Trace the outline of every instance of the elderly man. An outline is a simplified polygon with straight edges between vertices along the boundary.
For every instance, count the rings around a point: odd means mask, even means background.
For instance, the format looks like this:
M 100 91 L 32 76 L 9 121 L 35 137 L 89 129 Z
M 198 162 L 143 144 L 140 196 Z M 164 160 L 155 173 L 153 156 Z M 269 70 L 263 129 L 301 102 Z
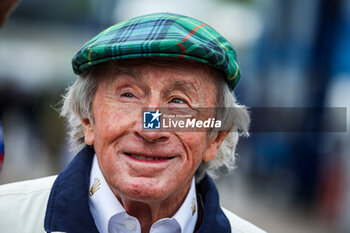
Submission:
M 264 232 L 258 228 L 225 209 L 220 207 L 218 193 L 211 177 L 216 175 L 218 169 L 222 167 L 231 170 L 234 165 L 235 146 L 238 140 L 238 131 L 248 131 L 249 117 L 245 108 L 237 104 L 232 92 L 238 81 L 240 74 L 235 52 L 230 44 L 212 28 L 200 21 L 184 16 L 166 13 L 160 13 L 138 17 L 110 27 L 85 44 L 73 59 L 73 71 L 80 76 L 68 90 L 61 113 L 68 121 L 73 149 L 78 152 L 72 162 L 57 176 L 6 185 L 0 188 L 1 232 L 102 232 L 179 232 L 183 233 L 196 232 Z M 190 110 L 197 113 L 201 109 L 217 109 L 211 117 L 221 117 L 220 130 L 185 130 L 147 129 L 145 122 L 145 108 L 158 109 L 152 115 L 151 122 L 159 119 L 162 113 L 159 109 Z M 232 112 L 223 108 L 236 108 Z M 203 124 L 195 124 L 200 128 Z

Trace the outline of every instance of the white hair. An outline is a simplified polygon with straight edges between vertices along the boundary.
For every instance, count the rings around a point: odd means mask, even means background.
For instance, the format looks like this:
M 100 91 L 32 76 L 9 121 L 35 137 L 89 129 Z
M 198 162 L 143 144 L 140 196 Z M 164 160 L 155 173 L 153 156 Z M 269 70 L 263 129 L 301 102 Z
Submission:
M 248 131 L 250 122 L 250 118 L 247 110 L 245 106 L 239 104 L 229 86 L 222 76 L 222 72 L 215 72 L 220 76 L 218 79 L 219 81 L 216 86 L 217 90 L 217 97 L 216 101 L 217 105 L 216 118 L 222 120 L 222 128 L 226 129 L 230 129 L 230 133 L 226 137 L 217 152 L 216 156 L 209 162 L 202 162 L 196 172 L 196 181 L 199 182 L 203 177 L 206 171 L 211 177 L 216 178 L 225 173 L 229 173 L 235 168 L 236 146 L 238 142 L 239 136 L 248 136 Z M 93 99 L 97 88 L 97 79 L 100 68 L 92 68 L 77 78 L 73 85 L 67 88 L 66 94 L 63 98 L 63 105 L 61 111 L 61 115 L 66 119 L 69 129 L 70 142 L 73 153 L 79 152 L 85 145 L 84 136 L 81 119 L 89 119 L 90 122 L 94 122 L 92 108 Z M 208 137 L 212 136 L 216 133 L 213 131 L 209 133 Z

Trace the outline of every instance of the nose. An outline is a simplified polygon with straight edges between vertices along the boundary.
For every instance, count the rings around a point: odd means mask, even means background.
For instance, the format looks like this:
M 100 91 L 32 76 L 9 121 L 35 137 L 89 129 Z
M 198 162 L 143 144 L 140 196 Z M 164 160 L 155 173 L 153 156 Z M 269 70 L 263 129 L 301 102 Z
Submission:
M 167 141 L 170 137 L 169 133 L 168 132 L 156 131 L 146 131 L 145 129 L 141 129 L 138 133 L 139 137 L 140 137 L 145 141 L 149 143 L 162 143 Z
M 170 133 L 165 131 L 161 127 L 163 123 L 162 122 L 161 112 L 160 112 L 158 108 L 157 111 L 152 112 L 148 111 L 143 111 L 142 114 L 142 119 L 136 130 L 137 135 L 143 139 L 143 140 L 151 143 L 158 142 L 163 142 L 167 141 L 170 137 Z
M 159 93 L 154 91 L 151 95 L 144 107 L 143 111 L 142 112 L 142 120 L 138 127 L 136 131 L 138 136 L 142 138 L 143 140 L 151 143 L 160 142 L 164 142 L 168 140 L 170 136 L 170 132 L 166 132 L 161 128 L 147 128 L 148 123 L 156 124 L 160 123 L 160 125 L 162 125 L 161 104 Z M 146 111 L 150 111 L 153 113 L 148 114 L 148 121 L 150 122 L 147 122 L 144 112 Z
M 157 108 L 161 107 L 161 93 L 159 91 L 155 90 L 151 90 L 150 93 L 150 94 L 146 103 L 144 107 L 147 108 Z

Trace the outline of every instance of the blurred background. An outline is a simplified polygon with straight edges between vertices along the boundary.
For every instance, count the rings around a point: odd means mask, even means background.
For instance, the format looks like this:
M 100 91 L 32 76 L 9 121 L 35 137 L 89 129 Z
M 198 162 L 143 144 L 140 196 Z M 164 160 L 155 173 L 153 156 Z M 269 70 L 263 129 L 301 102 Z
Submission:
M 250 107 L 346 107 L 350 107 L 350 0 L 344 0 L 194 0 L 163 1 L 159 0 L 60 0 L 21 0 L 7 22 L 0 30 L 0 121 L 2 125 L 5 155 L 0 176 L 0 184 L 56 174 L 74 157 L 69 151 L 64 121 L 59 115 L 60 99 L 65 90 L 75 79 L 71 66 L 71 59 L 84 43 L 106 27 L 126 19 L 146 13 L 161 12 L 179 13 L 203 20 L 225 36 L 233 45 L 237 51 L 242 72 L 242 78 L 235 92 L 239 101 Z M 319 232 L 350 232 L 350 138 L 348 128 L 342 132 L 252 132 L 250 137 L 242 139 L 238 145 L 238 163 L 235 172 L 217 181 L 222 205 L 269 232 L 298 233 Z M 316 112 L 310 119 L 317 125 L 322 120 Z

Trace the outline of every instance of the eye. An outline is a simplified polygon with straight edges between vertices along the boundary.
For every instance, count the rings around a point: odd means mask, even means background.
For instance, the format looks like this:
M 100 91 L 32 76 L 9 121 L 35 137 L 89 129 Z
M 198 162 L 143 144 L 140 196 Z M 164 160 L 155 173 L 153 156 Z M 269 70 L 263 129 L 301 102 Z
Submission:
M 130 98 L 135 97 L 132 93 L 128 92 L 126 93 L 121 94 L 123 95 L 121 96 L 126 97 Z
M 170 102 L 172 103 L 181 104 L 185 103 L 185 100 L 178 98 L 173 98 L 173 100 L 172 98 Z

